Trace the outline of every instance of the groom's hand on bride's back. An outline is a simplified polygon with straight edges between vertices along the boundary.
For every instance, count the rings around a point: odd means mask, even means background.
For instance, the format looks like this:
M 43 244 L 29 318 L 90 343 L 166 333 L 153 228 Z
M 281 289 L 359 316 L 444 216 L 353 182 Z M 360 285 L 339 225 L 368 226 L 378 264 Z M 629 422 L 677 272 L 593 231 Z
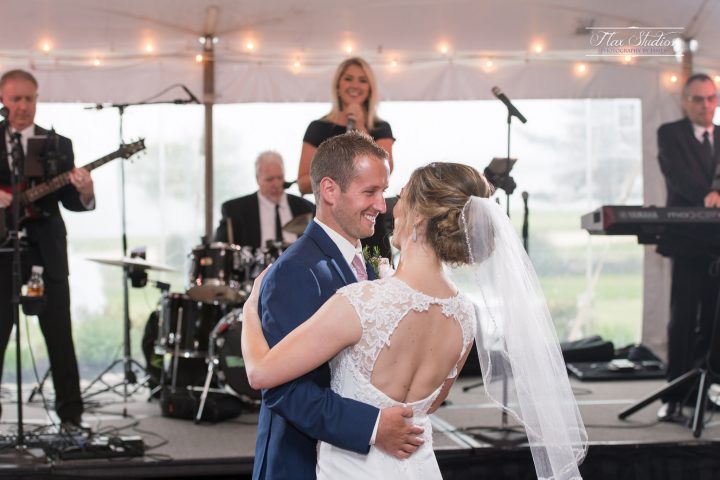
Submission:
M 408 458 L 414 452 L 425 442 L 420 436 L 425 429 L 412 424 L 412 419 L 413 413 L 411 408 L 398 406 L 381 410 L 380 418 L 375 441 L 375 446 L 395 457 L 402 459 Z

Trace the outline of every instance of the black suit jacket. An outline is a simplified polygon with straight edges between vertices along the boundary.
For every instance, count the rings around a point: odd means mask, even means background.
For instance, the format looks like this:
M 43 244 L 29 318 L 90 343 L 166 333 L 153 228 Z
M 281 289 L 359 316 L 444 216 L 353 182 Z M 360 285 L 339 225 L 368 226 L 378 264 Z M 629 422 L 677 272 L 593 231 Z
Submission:
M 258 194 L 256 193 L 230 200 L 222 204 L 221 211 L 222 218 L 215 234 L 214 240 L 220 242 L 228 242 L 227 219 L 231 220 L 233 235 L 235 244 L 257 248 L 261 247 L 260 219 Z M 308 213 L 314 213 L 316 207 L 312 203 L 300 197 L 291 194 L 287 194 L 288 203 L 293 217 Z
M 720 127 L 716 125 L 713 132 L 714 158 L 711 166 L 704 160 L 700 143 L 694 135 L 693 126 L 689 119 L 685 118 L 678 121 L 665 124 L 658 129 L 658 158 L 661 170 L 664 176 L 667 190 L 667 206 L 678 207 L 704 207 L 704 199 L 713 188 L 713 182 L 720 159 Z M 693 229 L 686 227 L 676 235 L 668 235 L 658 245 L 658 252 L 666 256 L 685 255 L 695 255 L 703 251 L 691 240 L 694 236 Z
M 38 200 L 35 205 L 43 212 L 41 217 L 27 220 L 24 224 L 27 232 L 28 252 L 30 263 L 44 265 L 45 273 L 49 278 L 59 280 L 69 275 L 67 251 L 66 228 L 59 209 L 59 202 L 67 209 L 74 211 L 86 211 L 87 209 L 81 202 L 79 193 L 73 185 L 68 185 Z M 55 152 L 55 165 L 47 165 L 47 154 L 45 168 L 48 178 L 54 167 L 56 175 L 74 169 L 74 157 L 71 140 L 56 134 L 57 141 Z M 3 121 L 0 125 L 0 186 L 5 187 L 9 190 L 11 180 L 6 143 L 6 134 L 7 122 Z M 46 135 L 50 132 L 36 125 L 35 130 L 35 135 Z M 4 255 L 0 264 L 4 267 L 8 267 L 10 263 L 10 255 Z
M 661 169 L 664 175 L 667 188 L 667 206 L 703 206 L 704 197 L 710 192 L 715 172 L 715 167 L 720 159 L 720 127 L 714 126 L 714 162 L 710 168 L 703 159 L 700 142 L 695 138 L 692 123 L 686 118 L 678 121 L 662 125 L 658 130 L 658 157 Z

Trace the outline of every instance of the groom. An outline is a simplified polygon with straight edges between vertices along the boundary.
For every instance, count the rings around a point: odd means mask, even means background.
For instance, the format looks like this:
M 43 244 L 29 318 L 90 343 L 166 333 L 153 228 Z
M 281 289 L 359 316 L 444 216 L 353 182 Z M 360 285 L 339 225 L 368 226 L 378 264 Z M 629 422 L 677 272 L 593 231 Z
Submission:
M 339 288 L 360 279 L 375 277 L 362 258 L 359 239 L 372 236 L 377 215 L 386 211 L 383 195 L 388 183 L 387 153 L 364 134 L 351 132 L 326 140 L 316 151 L 311 168 L 311 180 L 317 206 L 317 215 L 307 228 L 303 236 L 286 251 L 268 273 L 261 286 L 259 309 L 264 334 L 271 347 L 312 315 Z M 314 371 L 285 385 L 264 391 L 258 426 L 253 479 L 315 479 L 317 439 L 341 448 L 367 455 L 371 444 L 399 458 L 406 458 L 420 446 L 422 429 L 405 422 L 413 414 L 409 408 L 395 407 L 380 411 L 375 407 L 339 396 L 330 389 L 330 367 L 326 364 Z

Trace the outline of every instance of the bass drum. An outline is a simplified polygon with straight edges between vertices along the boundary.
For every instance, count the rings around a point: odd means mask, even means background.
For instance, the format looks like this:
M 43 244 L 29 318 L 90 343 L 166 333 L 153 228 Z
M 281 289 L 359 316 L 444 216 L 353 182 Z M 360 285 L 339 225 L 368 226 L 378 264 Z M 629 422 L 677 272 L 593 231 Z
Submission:
M 245 366 L 241 350 L 242 316 L 242 308 L 237 308 L 221 319 L 214 331 L 215 354 L 217 355 L 219 367 L 218 376 L 220 380 L 240 397 L 252 400 L 261 400 L 261 393 L 250 386 L 247 378 Z

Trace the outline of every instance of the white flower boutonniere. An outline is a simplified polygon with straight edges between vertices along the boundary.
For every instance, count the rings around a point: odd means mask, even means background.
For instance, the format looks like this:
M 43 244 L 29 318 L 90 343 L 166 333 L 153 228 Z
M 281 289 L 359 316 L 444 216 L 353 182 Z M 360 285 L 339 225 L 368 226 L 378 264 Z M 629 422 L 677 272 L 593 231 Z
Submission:
M 366 262 L 370 264 L 374 272 L 376 277 L 382 279 L 391 276 L 395 273 L 389 261 L 389 259 L 381 256 L 379 248 L 375 246 L 371 255 L 369 248 L 366 245 L 363 249 L 363 256 Z

